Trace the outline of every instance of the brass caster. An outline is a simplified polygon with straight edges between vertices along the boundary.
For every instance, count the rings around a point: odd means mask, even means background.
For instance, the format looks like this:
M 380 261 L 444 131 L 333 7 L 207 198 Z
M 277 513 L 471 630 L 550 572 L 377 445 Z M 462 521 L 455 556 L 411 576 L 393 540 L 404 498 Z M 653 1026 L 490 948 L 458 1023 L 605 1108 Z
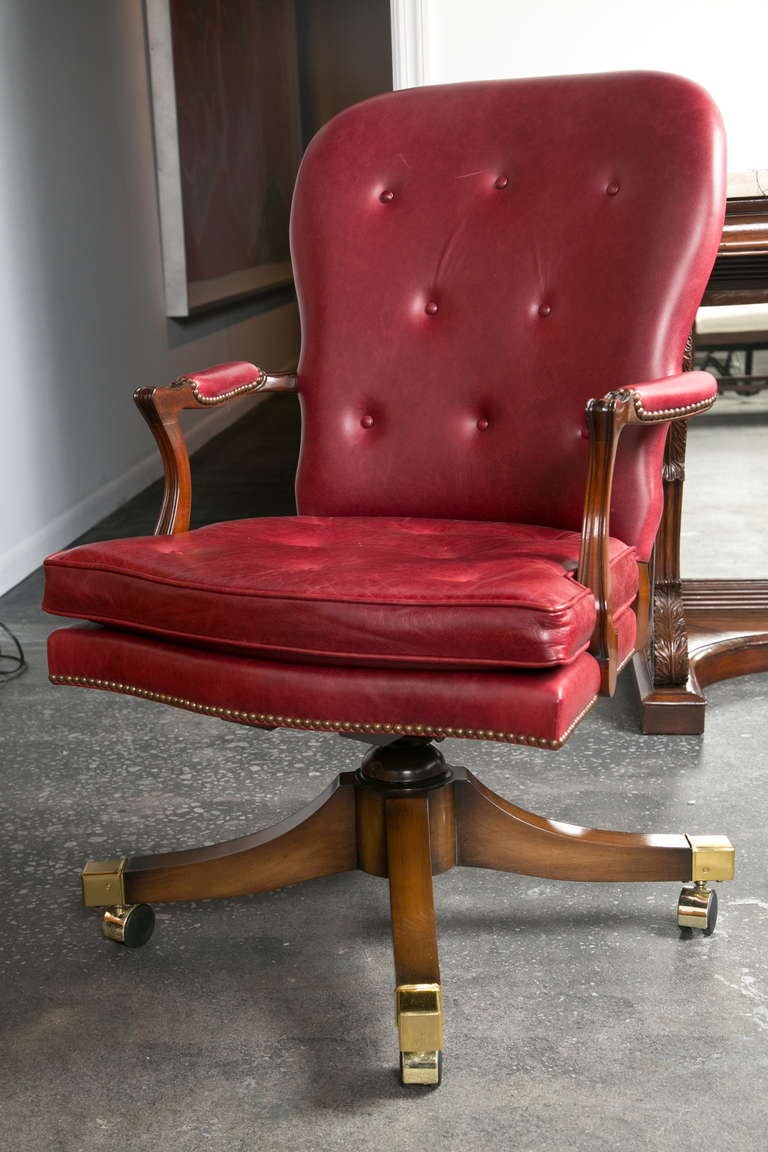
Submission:
M 699 880 L 684 886 L 681 891 L 677 908 L 677 915 L 678 925 L 683 929 L 697 929 L 702 930 L 704 935 L 709 936 L 714 932 L 718 913 L 718 899 L 715 891 L 707 887 L 706 881 Z
M 104 913 L 102 921 L 102 931 L 104 936 L 129 948 L 138 948 L 147 943 L 153 933 L 155 921 L 155 915 L 151 906 L 146 903 L 136 905 L 120 905 L 107 908 Z
M 401 1081 L 405 1086 L 414 1084 L 438 1086 L 441 1082 L 442 1072 L 442 1050 L 423 1052 L 400 1052 Z

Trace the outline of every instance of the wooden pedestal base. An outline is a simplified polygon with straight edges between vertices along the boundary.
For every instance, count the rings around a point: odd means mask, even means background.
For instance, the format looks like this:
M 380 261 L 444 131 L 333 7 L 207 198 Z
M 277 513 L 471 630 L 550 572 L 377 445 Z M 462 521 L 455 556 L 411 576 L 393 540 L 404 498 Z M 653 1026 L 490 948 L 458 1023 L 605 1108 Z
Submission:
M 654 685 L 651 663 L 646 653 L 639 653 L 634 659 L 634 670 L 642 705 L 642 732 L 649 734 L 700 734 L 704 731 L 706 702 L 703 691 L 709 684 L 741 675 L 768 670 L 768 580 L 683 580 L 681 584 L 684 622 L 687 635 L 688 676 L 684 684 Z
M 153 915 L 148 902 L 226 897 L 266 891 L 305 880 L 357 869 L 389 880 L 401 1077 L 403 1084 L 434 1085 L 440 1083 L 443 1040 L 443 1014 L 433 876 L 458 866 L 492 869 L 547 878 L 586 881 L 687 881 L 678 899 L 678 923 L 685 931 L 697 926 L 710 934 L 715 926 L 717 899 L 708 881 L 732 878 L 734 850 L 724 836 L 664 835 L 588 829 L 549 820 L 523 810 L 489 790 L 467 770 L 449 767 L 438 750 L 425 740 L 403 738 L 388 746 L 371 748 L 357 773 L 345 772 L 306 810 L 270 829 L 221 844 L 171 853 L 88 863 L 83 874 L 83 898 L 88 906 L 106 906 L 104 934 L 131 947 L 142 945 L 152 932 Z

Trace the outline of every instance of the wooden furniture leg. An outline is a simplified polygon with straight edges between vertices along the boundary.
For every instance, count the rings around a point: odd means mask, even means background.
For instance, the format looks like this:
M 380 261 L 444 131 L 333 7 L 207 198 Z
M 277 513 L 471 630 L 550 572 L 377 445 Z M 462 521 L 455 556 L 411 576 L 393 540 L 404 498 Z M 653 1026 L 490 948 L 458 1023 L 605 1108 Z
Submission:
M 393 946 L 396 978 L 396 1016 L 399 1033 L 401 1076 L 404 1084 L 439 1084 L 443 1043 L 443 1016 L 432 878 L 429 805 L 428 796 L 412 797 L 393 797 L 385 800 L 387 848 Z
M 129 946 L 141 946 L 152 933 L 154 916 L 147 903 L 237 896 L 270 890 L 311 879 L 357 868 L 354 773 L 343 773 L 319 798 L 293 816 L 266 830 L 222 843 L 181 851 L 104 861 L 88 861 L 82 874 L 84 904 L 93 907 L 107 906 L 103 924 L 105 935 Z
M 642 729 L 644 733 L 669 734 L 701 734 L 704 730 L 706 700 L 702 691 L 708 684 L 744 674 L 768 670 L 768 580 L 682 580 L 680 573 L 680 538 L 686 440 L 685 421 L 670 425 L 665 455 L 664 476 L 664 510 L 656 544 L 652 639 L 648 648 L 635 656 L 633 666 L 642 704 Z
M 684 835 L 645 834 L 589 829 L 550 820 L 524 810 L 495 794 L 467 770 L 456 780 L 457 862 L 463 866 L 488 868 L 545 878 L 584 881 L 631 881 L 690 880 L 692 876 L 692 852 L 690 840 Z

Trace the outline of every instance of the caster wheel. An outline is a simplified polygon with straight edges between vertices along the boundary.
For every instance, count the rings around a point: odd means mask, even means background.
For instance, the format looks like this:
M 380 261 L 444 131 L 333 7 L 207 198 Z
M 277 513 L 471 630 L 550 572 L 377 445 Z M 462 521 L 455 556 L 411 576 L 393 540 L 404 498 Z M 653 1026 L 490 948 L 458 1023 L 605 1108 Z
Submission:
M 415 1085 L 437 1086 L 441 1083 L 442 1073 L 442 1050 L 426 1052 L 400 1052 L 400 1061 L 401 1081 L 403 1085 Z
M 151 906 L 147 904 L 114 906 L 105 910 L 102 922 L 102 931 L 104 936 L 129 948 L 138 948 L 147 943 L 153 933 L 155 921 L 155 915 Z
M 681 891 L 677 909 L 677 918 L 679 926 L 684 929 L 700 929 L 707 937 L 714 932 L 718 913 L 718 899 L 715 891 L 695 883 L 684 886 Z

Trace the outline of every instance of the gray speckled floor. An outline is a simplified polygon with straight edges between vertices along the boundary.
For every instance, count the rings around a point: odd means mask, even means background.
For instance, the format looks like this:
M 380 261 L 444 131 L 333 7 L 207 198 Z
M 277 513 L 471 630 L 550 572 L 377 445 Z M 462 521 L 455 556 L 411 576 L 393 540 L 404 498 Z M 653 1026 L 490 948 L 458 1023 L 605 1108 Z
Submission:
M 53 625 L 38 610 L 40 581 L 37 574 L 0 601 L 0 617 L 20 635 L 31 661 L 28 674 L 0 688 L 2 755 L 0 874 L 5 927 L 0 939 L 0 1148 L 18 1151 L 90 1152 L 103 1149 L 225 1152 L 413 1148 L 614 1151 L 619 1148 L 763 1152 L 768 1124 L 768 884 L 765 861 L 768 768 L 763 750 L 768 679 L 757 676 L 713 686 L 704 738 L 639 736 L 633 688 L 626 674 L 615 701 L 603 701 L 559 754 L 453 740 L 441 745 L 449 761 L 469 765 L 488 785 L 536 812 L 578 823 L 638 830 L 725 832 L 739 847 L 738 879 L 721 887 L 721 919 L 714 937 L 682 939 L 672 919 L 677 885 L 563 885 L 489 872 L 456 870 L 436 880 L 447 1016 L 446 1067 L 440 1090 L 403 1090 L 396 1079 L 386 883 L 359 873 L 336 877 L 253 898 L 160 907 L 156 934 L 146 948 L 129 952 L 100 939 L 97 913 L 79 907 L 78 873 L 85 856 L 116 856 L 220 840 L 270 823 L 311 799 L 338 770 L 355 766 L 364 746 L 328 735 L 266 734 L 122 697 L 48 686 L 43 641 Z M 201 453 L 198 482 L 214 486 L 199 518 L 224 515 L 224 507 L 267 509 L 290 510 L 289 461 L 295 414 L 281 399 Z M 96 535 L 149 530 L 156 492 L 118 512 Z M 238 483 L 216 472 L 217 449 L 240 476 Z

